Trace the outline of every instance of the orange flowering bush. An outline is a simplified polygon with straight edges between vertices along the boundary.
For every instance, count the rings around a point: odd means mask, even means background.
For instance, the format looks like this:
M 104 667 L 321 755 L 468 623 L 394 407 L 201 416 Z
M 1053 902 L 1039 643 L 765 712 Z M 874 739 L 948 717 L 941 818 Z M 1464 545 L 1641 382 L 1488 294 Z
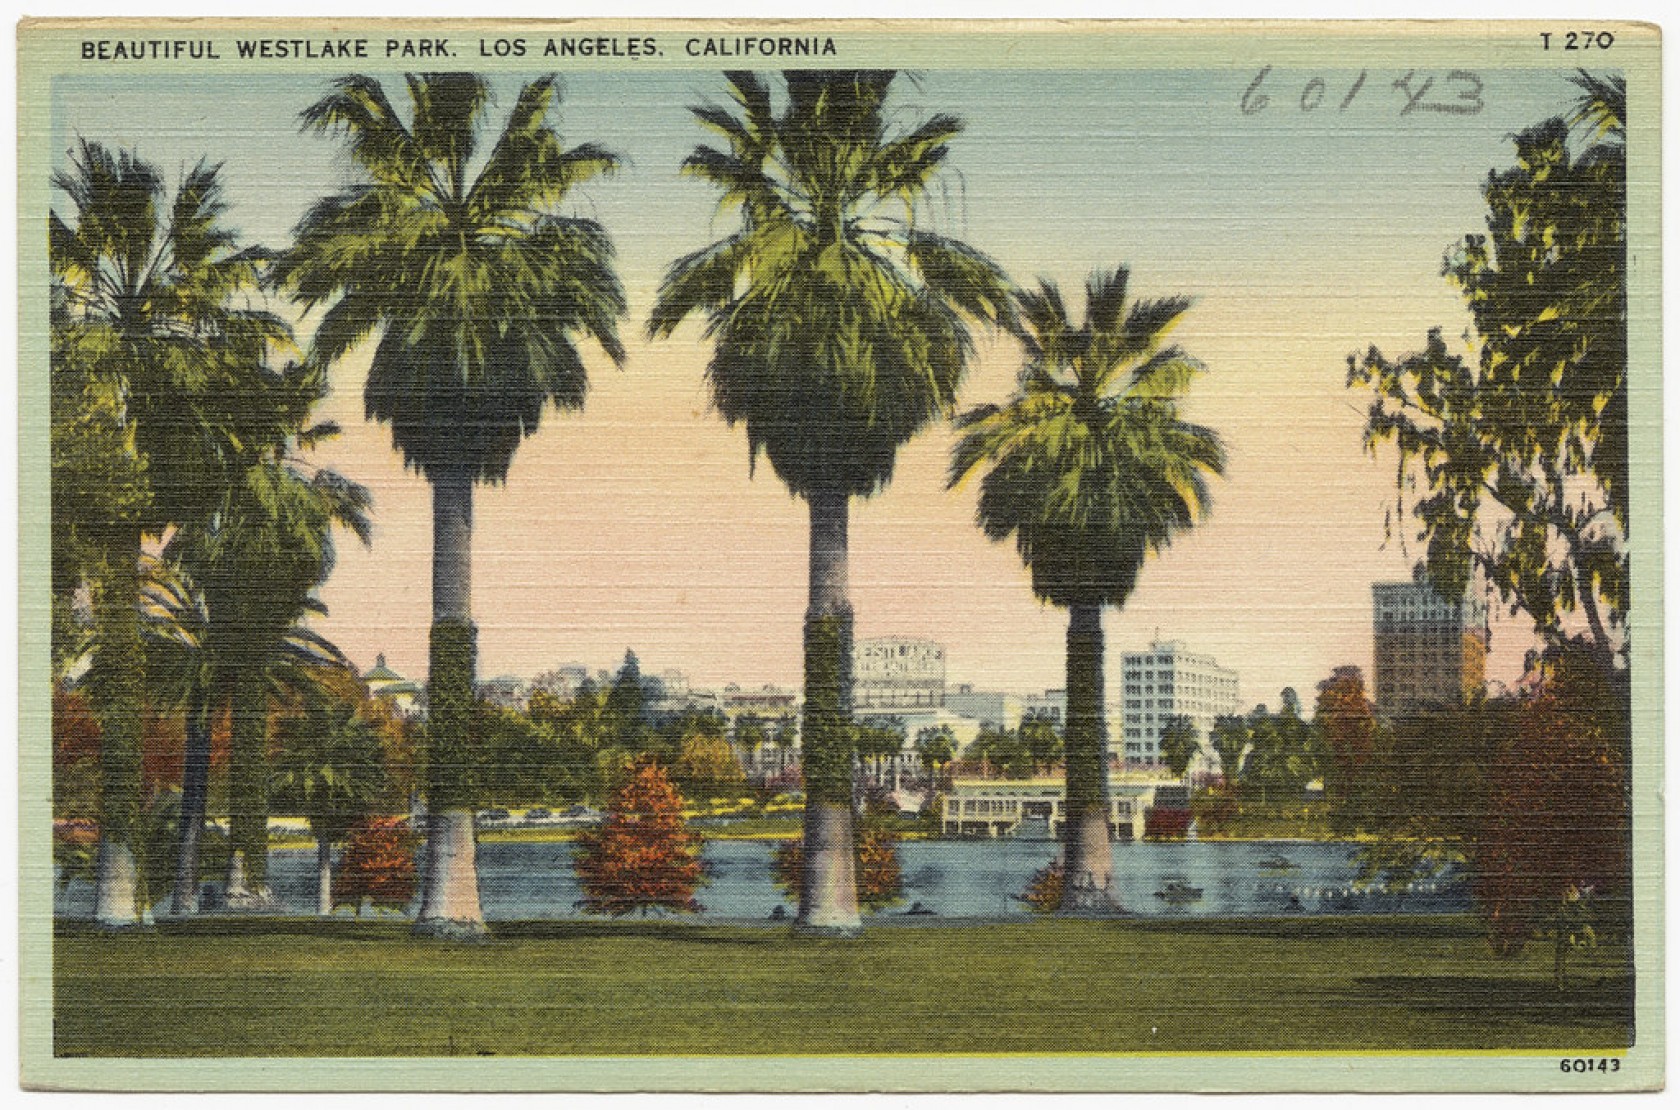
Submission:
M 1020 897 L 1034 913 L 1051 914 L 1058 909 L 1063 895 L 1065 874 L 1062 861 L 1058 858 L 1036 871 L 1030 879 L 1025 892 Z
M 333 902 L 360 906 L 365 897 L 372 905 L 401 909 L 408 906 L 416 889 L 415 849 L 419 840 L 402 817 L 369 818 L 354 825 L 347 836 L 340 864 L 332 879 Z
M 858 824 L 854 838 L 855 872 L 859 907 L 869 910 L 880 910 L 901 900 L 903 891 L 902 871 L 897 855 L 898 837 L 880 818 L 867 813 Z M 803 863 L 803 842 L 798 837 L 781 842 L 773 853 L 773 871 L 778 886 L 790 897 L 797 897 Z
M 701 909 L 693 894 L 704 882 L 704 866 L 700 858 L 701 838 L 689 831 L 682 816 L 684 800 L 657 762 L 646 759 L 635 766 L 609 802 L 603 823 L 582 835 L 573 864 L 585 894 L 582 904 L 586 912 L 616 916 L 659 909 L 693 914 Z

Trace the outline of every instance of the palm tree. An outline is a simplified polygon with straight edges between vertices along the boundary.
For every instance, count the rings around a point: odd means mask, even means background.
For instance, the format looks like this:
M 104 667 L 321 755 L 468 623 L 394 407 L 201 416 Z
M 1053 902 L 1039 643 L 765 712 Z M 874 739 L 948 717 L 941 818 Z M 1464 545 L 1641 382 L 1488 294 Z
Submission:
M 259 253 L 237 248 L 236 235 L 221 222 L 225 210 L 217 167 L 202 162 L 186 173 L 171 199 L 158 170 L 131 154 L 83 141 L 51 181 L 69 199 L 69 216 L 49 215 L 54 400 L 87 407 L 85 432 L 55 444 L 55 478 L 78 486 L 54 504 L 72 512 L 55 520 L 55 549 L 79 552 L 80 576 L 92 587 L 95 653 L 86 682 L 101 723 L 101 815 L 94 917 L 108 927 L 138 922 L 134 831 L 139 808 L 141 708 L 144 680 L 140 626 L 140 562 L 144 540 L 204 513 L 207 484 L 229 442 L 219 407 L 231 384 L 290 336 L 281 320 L 249 303 L 258 278 Z M 59 451 L 102 442 L 110 449 L 102 458 L 73 458 Z
M 354 823 L 367 817 L 385 783 L 382 746 L 377 730 L 359 711 L 365 695 L 353 671 L 340 667 L 312 669 L 311 680 L 300 688 L 291 711 L 280 718 L 277 727 L 282 750 L 271 777 L 270 790 L 284 810 L 306 816 L 317 841 L 318 914 L 325 917 L 333 912 L 331 845 L 345 839 Z
M 1225 453 L 1215 432 L 1179 419 L 1178 402 L 1203 367 L 1166 338 L 1191 305 L 1187 297 L 1127 301 L 1127 270 L 1119 267 L 1088 279 L 1085 324 L 1072 324 L 1058 287 L 1047 281 L 1017 297 L 1026 357 L 1017 392 L 1005 406 L 983 406 L 964 415 L 950 470 L 952 487 L 983 469 L 977 522 L 993 541 L 1013 536 L 1038 598 L 1069 610 L 1067 645 L 1066 805 L 1062 912 L 1099 912 L 1112 906 L 1106 728 L 1104 719 L 1102 608 L 1126 603 L 1146 558 L 1164 549 L 1176 533 L 1193 525 L 1208 508 L 1207 477 L 1223 473 Z
M 723 208 L 741 210 L 737 231 L 671 265 L 649 323 L 650 337 L 668 337 L 690 314 L 702 314 L 715 347 L 707 370 L 713 402 L 728 423 L 745 422 L 751 459 L 762 451 L 791 493 L 808 501 L 810 517 L 809 599 L 804 628 L 804 771 L 807 799 L 798 928 L 847 935 L 860 926 L 853 866 L 852 612 L 847 574 L 849 500 L 878 492 L 891 478 L 896 450 L 932 421 L 948 413 L 971 352 L 968 320 L 994 321 L 1010 310 L 1006 278 L 988 258 L 918 222 L 919 209 L 962 123 L 943 113 L 899 134 L 890 126 L 888 98 L 894 72 L 787 71 L 785 107 L 774 110 L 770 85 L 755 73 L 728 74 L 734 110 L 710 106 L 692 109 L 702 125 L 726 140 L 723 148 L 699 145 L 682 169 L 719 189 Z
M 325 307 L 312 340 L 312 364 L 327 368 L 376 330 L 381 332 L 364 391 L 367 415 L 391 426 L 393 443 L 433 487 L 433 611 L 428 688 L 428 848 L 417 931 L 427 935 L 474 936 L 484 932 L 476 879 L 469 766 L 476 637 L 470 610 L 470 549 L 473 485 L 503 481 L 519 443 L 537 430 L 546 406 L 575 410 L 583 404 L 588 379 L 575 342 L 583 334 L 594 338 L 617 364 L 624 358 L 615 323 L 627 310 L 606 232 L 595 221 L 563 215 L 559 209 L 572 189 L 616 169 L 617 157 L 592 143 L 566 149 L 549 120 L 561 100 L 556 76 L 545 76 L 523 87 L 500 135 L 483 159 L 477 158 L 479 131 L 489 106 L 490 87 L 476 74 L 408 75 L 409 119 L 402 119 L 377 81 L 360 75 L 343 78 L 301 117 L 306 129 L 342 135 L 363 181 L 316 203 L 301 221 L 277 276 L 308 310 Z
M 185 556 L 209 608 L 208 642 L 216 698 L 231 706 L 229 903 L 248 897 L 258 903 L 266 901 L 267 821 L 266 791 L 269 708 L 271 697 L 298 640 L 298 625 L 320 606 L 313 593 L 328 578 L 334 563 L 333 528 L 345 527 L 365 544 L 371 540 L 368 490 L 334 472 L 309 465 L 300 455 L 337 433 L 336 425 L 308 423 L 310 410 L 326 393 L 324 375 L 292 367 L 282 375 L 254 375 L 233 399 L 241 445 L 212 519 Z M 203 811 L 188 815 L 183 806 L 183 828 Z

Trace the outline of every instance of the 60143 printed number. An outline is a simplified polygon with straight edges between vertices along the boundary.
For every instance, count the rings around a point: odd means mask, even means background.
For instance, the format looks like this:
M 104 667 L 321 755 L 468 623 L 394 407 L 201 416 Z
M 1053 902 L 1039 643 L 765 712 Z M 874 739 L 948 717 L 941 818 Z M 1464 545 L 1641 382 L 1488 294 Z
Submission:
M 1616 1057 L 1587 1058 L 1583 1057 L 1569 1058 L 1560 1059 L 1560 1070 L 1565 1073 L 1574 1074 L 1603 1073 L 1614 1073 L 1620 1071 L 1622 1060 Z

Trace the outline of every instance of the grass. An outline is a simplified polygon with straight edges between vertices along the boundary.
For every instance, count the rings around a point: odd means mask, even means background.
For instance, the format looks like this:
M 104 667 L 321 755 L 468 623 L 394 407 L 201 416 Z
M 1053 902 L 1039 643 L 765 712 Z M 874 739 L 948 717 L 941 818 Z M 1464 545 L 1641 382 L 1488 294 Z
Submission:
M 782 1054 L 1317 1051 L 1514 1049 L 1607 1050 L 1629 1044 L 1632 999 L 1621 948 L 1607 947 L 1576 955 L 1564 991 L 1551 985 L 1549 945 L 1536 943 L 1515 961 L 1492 958 L 1473 918 L 1057 921 L 871 928 L 853 942 L 795 938 L 782 928 L 637 921 L 500 924 L 489 944 L 466 947 L 412 940 L 405 923 L 290 919 L 201 921 L 113 935 L 79 923 L 59 923 L 55 941 L 55 1051 L 61 1056 Z

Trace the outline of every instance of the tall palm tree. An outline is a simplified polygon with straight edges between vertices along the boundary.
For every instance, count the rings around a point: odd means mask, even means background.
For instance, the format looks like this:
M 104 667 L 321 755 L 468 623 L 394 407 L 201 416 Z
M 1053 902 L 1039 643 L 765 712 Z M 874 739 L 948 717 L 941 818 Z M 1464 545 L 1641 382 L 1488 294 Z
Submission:
M 304 128 L 342 136 L 362 181 L 315 204 L 296 228 L 296 246 L 280 261 L 279 279 L 309 310 L 324 307 L 312 341 L 311 362 L 329 367 L 376 330 L 381 333 L 363 394 L 368 417 L 390 424 L 394 444 L 433 487 L 433 613 L 428 690 L 428 845 L 417 931 L 427 935 L 474 936 L 485 931 L 477 890 L 472 818 L 475 796 L 467 777 L 477 639 L 470 611 L 470 549 L 473 484 L 502 482 L 519 443 L 537 430 L 546 406 L 575 410 L 583 404 L 588 379 L 575 343 L 584 335 L 596 340 L 616 364 L 624 358 L 615 323 L 627 309 L 606 231 L 593 221 L 562 214 L 569 191 L 617 168 L 617 157 L 593 143 L 566 149 L 550 121 L 560 102 L 558 79 L 550 74 L 523 87 L 495 144 L 479 159 L 479 133 L 490 104 L 490 87 L 476 74 L 408 75 L 410 111 L 405 121 L 376 80 L 350 76 L 302 114 Z
M 83 496 L 55 497 L 55 509 L 105 505 L 110 515 L 55 518 L 55 549 L 78 550 L 95 608 L 94 656 L 86 682 L 102 726 L 101 813 L 94 916 L 111 928 L 138 922 L 134 833 L 140 798 L 141 707 L 144 681 L 140 627 L 140 560 L 146 536 L 160 536 L 172 525 L 203 516 L 207 482 L 229 444 L 220 405 L 231 383 L 264 360 L 271 345 L 287 343 L 290 332 L 278 318 L 253 306 L 248 295 L 257 284 L 259 252 L 238 247 L 236 234 L 225 226 L 219 168 L 202 162 L 187 172 L 172 198 L 158 170 L 130 153 L 83 141 L 51 181 L 69 202 L 67 214 L 49 216 L 52 376 L 74 379 L 79 388 L 54 390 L 55 401 L 87 405 L 88 432 L 102 432 L 111 452 L 103 459 L 62 457 L 55 443 L 55 482 L 79 483 Z
M 189 707 L 189 743 L 183 783 L 182 835 L 193 836 L 203 821 L 208 768 L 208 708 L 225 704 L 231 711 L 229 903 L 266 901 L 268 720 L 271 695 L 299 654 L 320 654 L 319 641 L 298 625 L 321 607 L 314 594 L 334 565 L 333 528 L 345 527 L 366 544 L 371 538 L 368 490 L 331 470 L 311 466 L 298 455 L 337 433 L 334 424 L 308 424 L 310 408 L 325 394 L 323 377 L 293 369 L 281 375 L 256 374 L 232 399 L 239 445 L 214 511 L 201 529 L 182 529 L 180 557 L 202 595 L 207 618 L 203 639 L 207 698 Z M 196 875 L 196 852 L 178 853 L 177 912 L 189 908 L 188 875 Z
M 949 476 L 953 488 L 983 469 L 977 522 L 993 541 L 1013 536 L 1038 597 L 1069 611 L 1067 647 L 1066 803 L 1063 912 L 1099 912 L 1112 906 L 1106 727 L 1104 717 L 1102 608 L 1125 604 L 1145 561 L 1200 518 L 1208 507 L 1207 478 L 1223 473 L 1225 453 L 1215 432 L 1180 419 L 1178 404 L 1202 366 L 1166 338 L 1191 305 L 1187 297 L 1128 301 L 1125 267 L 1089 278 L 1084 324 L 1072 324 L 1058 287 L 1047 281 L 1017 296 L 1026 357 L 1017 392 L 1006 405 L 980 407 L 962 416 Z
M 847 571 L 849 501 L 881 490 L 891 478 L 896 450 L 930 422 L 949 413 L 971 353 L 970 320 L 996 321 L 1011 310 L 1006 277 L 990 259 L 919 221 L 921 207 L 963 123 L 942 113 L 902 133 L 891 126 L 888 98 L 894 72 L 787 71 L 785 103 L 777 110 L 768 81 L 752 72 L 728 74 L 733 106 L 693 108 L 701 124 L 725 141 L 695 148 L 682 169 L 719 189 L 721 207 L 741 213 L 737 231 L 671 265 L 648 326 L 651 337 L 666 337 L 690 314 L 702 315 L 715 348 L 707 371 L 713 402 L 728 424 L 746 423 L 751 460 L 762 451 L 790 492 L 808 502 L 810 518 L 809 599 L 804 628 L 804 763 L 807 799 L 798 927 L 813 932 L 851 933 L 860 926 L 853 870 L 852 612 Z

